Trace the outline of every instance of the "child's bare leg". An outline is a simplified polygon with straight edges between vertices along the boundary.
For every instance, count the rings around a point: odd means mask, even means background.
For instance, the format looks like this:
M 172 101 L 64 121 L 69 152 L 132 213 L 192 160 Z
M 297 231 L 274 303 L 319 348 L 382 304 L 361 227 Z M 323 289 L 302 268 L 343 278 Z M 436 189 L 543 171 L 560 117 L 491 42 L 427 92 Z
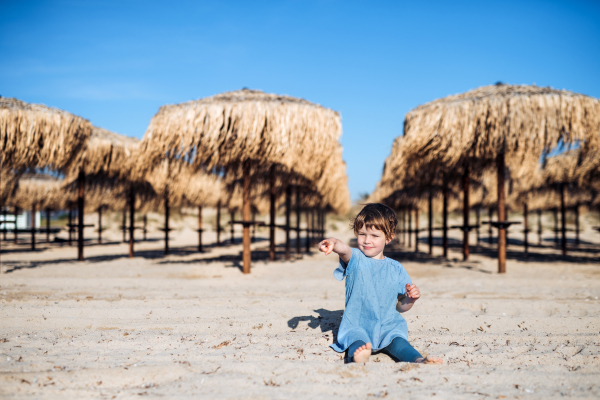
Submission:
M 356 350 L 352 356 L 353 356 L 353 361 L 357 363 L 365 363 L 369 361 L 369 358 L 372 352 L 372 347 L 371 343 L 365 343 L 367 344 L 361 346 Z
M 415 360 L 415 363 L 434 364 L 442 364 L 443 362 L 444 361 L 440 358 L 432 356 L 427 356 L 424 358 L 419 358 Z

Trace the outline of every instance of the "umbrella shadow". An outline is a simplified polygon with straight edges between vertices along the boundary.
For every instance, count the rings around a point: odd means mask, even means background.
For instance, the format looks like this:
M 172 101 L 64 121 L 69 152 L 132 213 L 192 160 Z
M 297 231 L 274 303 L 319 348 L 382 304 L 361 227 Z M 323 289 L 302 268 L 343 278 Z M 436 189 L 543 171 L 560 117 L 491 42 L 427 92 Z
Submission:
M 340 310 L 332 311 L 321 308 L 313 311 L 320 315 L 316 317 L 312 315 L 294 317 L 288 320 L 288 327 L 294 330 L 298 328 L 300 322 L 308 321 L 308 327 L 312 329 L 320 328 L 322 333 L 331 332 L 333 337 L 333 342 L 336 343 L 339 329 L 342 319 L 344 310 Z

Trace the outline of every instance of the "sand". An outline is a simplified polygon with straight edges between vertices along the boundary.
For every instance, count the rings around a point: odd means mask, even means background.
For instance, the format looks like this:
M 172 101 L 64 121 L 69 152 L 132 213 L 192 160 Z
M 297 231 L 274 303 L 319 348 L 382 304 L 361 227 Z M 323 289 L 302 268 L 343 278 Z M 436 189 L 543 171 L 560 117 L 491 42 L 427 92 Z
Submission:
M 250 275 L 242 275 L 239 269 L 240 244 L 208 248 L 205 253 L 195 253 L 196 233 L 184 223 L 172 235 L 175 254 L 162 258 L 160 234 L 151 235 L 152 241 L 136 244 L 137 258 L 126 259 L 127 248 L 116 231 L 107 233 L 107 244 L 86 247 L 86 262 L 74 262 L 75 247 L 38 245 L 42 250 L 32 253 L 3 242 L 0 290 L 0 399 L 63 398 L 212 398 L 292 399 L 301 398 L 485 398 L 600 398 L 600 246 L 593 232 L 583 236 L 587 244 L 567 259 L 550 246 L 537 250 L 538 256 L 527 258 L 509 255 L 508 274 L 496 274 L 496 261 L 477 250 L 468 262 L 460 261 L 459 247 L 452 248 L 449 261 L 423 254 L 416 256 L 405 247 L 389 253 L 401 260 L 424 297 L 406 315 L 412 344 L 424 354 L 441 356 L 444 366 L 395 363 L 386 355 L 373 356 L 369 364 L 345 364 L 342 356 L 327 347 L 334 339 L 344 309 L 344 284 L 331 277 L 337 259 L 314 252 L 292 262 L 256 260 Z M 254 243 L 259 258 L 264 256 L 265 240 Z M 351 234 L 343 229 L 334 234 L 350 242 Z M 214 243 L 214 232 L 206 233 L 206 244 Z M 521 248 L 511 245 L 510 251 L 518 254 Z

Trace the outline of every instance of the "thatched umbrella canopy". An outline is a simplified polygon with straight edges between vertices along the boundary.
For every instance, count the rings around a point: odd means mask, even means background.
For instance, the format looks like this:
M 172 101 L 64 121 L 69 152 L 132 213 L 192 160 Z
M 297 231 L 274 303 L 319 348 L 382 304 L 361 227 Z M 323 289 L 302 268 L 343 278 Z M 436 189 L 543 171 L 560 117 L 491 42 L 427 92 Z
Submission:
M 65 197 L 61 187 L 61 183 L 59 179 L 50 175 L 35 173 L 29 173 L 23 175 L 19 180 L 17 187 L 12 196 L 8 197 L 7 204 L 12 206 L 31 211 L 32 220 L 31 229 L 31 249 L 35 250 L 36 241 L 35 236 L 36 226 L 35 228 L 34 219 L 37 211 L 53 209 L 60 209 L 65 203 Z M 48 211 L 47 214 L 47 237 L 49 238 L 49 228 Z
M 243 195 L 244 255 L 244 273 L 250 273 L 250 223 L 251 169 L 259 171 L 255 178 L 260 175 L 272 182 L 273 171 L 280 171 L 300 177 L 310 182 L 316 182 L 322 177 L 327 159 L 335 153 L 341 133 L 341 121 L 338 113 L 301 99 L 271 94 L 253 90 L 244 89 L 181 104 L 163 106 L 151 121 L 142 144 L 145 165 L 153 165 L 165 157 L 186 160 L 197 169 L 213 170 L 217 168 L 226 175 L 240 171 L 242 175 L 241 183 Z M 271 220 L 275 219 L 272 211 Z
M 62 171 L 70 165 L 75 157 L 80 151 L 91 134 L 92 126 L 89 121 L 64 111 L 43 105 L 26 103 L 17 99 L 0 97 L 0 158 L 3 168 L 9 168 L 13 170 L 32 168 L 48 168 L 52 170 Z
M 134 138 L 123 136 L 99 127 L 93 127 L 92 132 L 82 151 L 78 155 L 70 167 L 64 185 L 71 186 L 77 182 L 79 216 L 78 227 L 78 259 L 83 261 L 83 216 L 85 207 L 84 196 L 86 183 L 102 188 L 115 188 L 118 193 L 126 193 L 130 211 L 129 232 L 129 255 L 133 258 L 135 196 L 153 196 L 152 187 L 147 183 L 137 160 L 140 141 Z M 98 221 L 101 226 L 101 213 Z M 98 209 L 99 214 L 102 208 Z
M 453 170 L 462 165 L 469 165 L 472 170 L 482 170 L 486 167 L 496 166 L 498 173 L 498 184 L 499 272 L 505 272 L 505 251 L 506 229 L 504 202 L 505 198 L 504 182 L 507 169 L 512 178 L 525 182 L 530 181 L 542 156 L 561 144 L 582 143 L 590 150 L 598 149 L 600 142 L 600 100 L 563 90 L 542 87 L 496 84 L 434 101 L 418 107 L 407 114 L 405 121 L 405 133 L 410 159 L 436 163 L 446 170 Z

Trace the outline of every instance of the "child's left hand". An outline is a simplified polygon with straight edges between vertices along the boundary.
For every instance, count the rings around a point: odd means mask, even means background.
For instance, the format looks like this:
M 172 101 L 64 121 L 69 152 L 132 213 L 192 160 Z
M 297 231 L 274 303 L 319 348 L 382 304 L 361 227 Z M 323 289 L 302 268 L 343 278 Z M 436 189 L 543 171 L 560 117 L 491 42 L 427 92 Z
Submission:
M 414 302 L 420 298 L 420 291 L 418 287 L 414 284 L 406 284 L 406 296 L 413 302 Z

